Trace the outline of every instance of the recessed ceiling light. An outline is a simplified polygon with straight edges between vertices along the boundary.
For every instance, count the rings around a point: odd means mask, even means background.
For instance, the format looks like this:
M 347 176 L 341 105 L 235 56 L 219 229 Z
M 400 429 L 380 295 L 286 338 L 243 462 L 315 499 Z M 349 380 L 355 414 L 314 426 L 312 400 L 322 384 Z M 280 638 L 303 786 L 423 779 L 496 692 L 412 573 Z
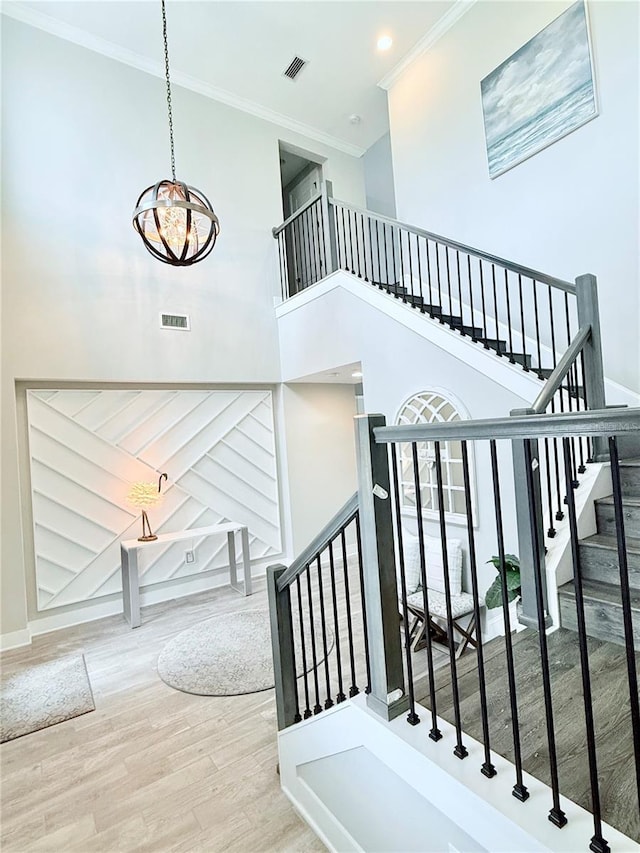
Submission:
M 364 376 L 363 375 L 362 371 L 356 371 L 352 372 L 352 377 L 355 378 L 361 378 Z
M 379 38 L 377 42 L 377 46 L 379 50 L 384 51 L 388 50 L 393 44 L 393 40 L 388 34 Z

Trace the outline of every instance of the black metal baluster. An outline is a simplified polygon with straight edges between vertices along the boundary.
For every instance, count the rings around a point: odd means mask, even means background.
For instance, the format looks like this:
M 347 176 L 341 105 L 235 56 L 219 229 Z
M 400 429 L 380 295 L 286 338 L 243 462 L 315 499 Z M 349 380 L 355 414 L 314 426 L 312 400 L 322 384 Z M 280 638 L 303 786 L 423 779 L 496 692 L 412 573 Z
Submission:
M 483 736 L 484 761 L 481 770 L 482 774 L 489 778 L 495 777 L 497 771 L 491 759 L 489 721 L 488 720 L 488 704 L 486 687 L 479 592 L 477 574 L 477 567 L 473 521 L 468 449 L 466 440 L 461 442 L 464 487 L 470 570 L 474 608 L 474 620 L 476 639 L 477 666 L 480 698 L 480 707 Z
M 402 238 L 402 229 L 398 229 L 399 252 L 400 268 L 400 272 L 399 283 L 404 285 L 404 277 L 405 273 L 404 260 L 404 256 Z M 407 302 L 406 301 L 406 297 L 403 296 L 403 301 Z
M 539 540 L 537 533 L 538 527 L 535 502 L 532 497 L 534 493 L 531 440 L 527 438 L 524 443 L 525 466 L 527 482 L 527 491 L 529 498 L 530 527 L 533 532 L 532 541 L 539 641 L 547 734 L 547 738 L 553 805 L 548 817 L 553 824 L 560 828 L 567 824 L 567 818 L 560 805 L 559 783 L 550 673 L 544 606 L 543 580 L 542 575 L 544 560 L 543 544 Z
M 428 622 L 429 616 L 429 601 L 426 568 L 426 562 L 424 550 L 424 538 L 420 481 L 417 448 L 417 444 L 412 442 L 412 454 L 417 521 L 420 561 L 420 572 L 423 600 L 424 619 Z M 442 734 L 438 727 L 436 706 L 435 675 L 431 633 L 428 627 L 425 633 L 429 680 L 429 689 L 431 708 L 431 729 L 428 737 L 436 742 L 442 738 Z
M 469 297 L 472 332 L 472 340 L 475 342 L 477 338 L 475 331 L 476 327 L 473 303 L 473 288 L 472 277 L 471 256 L 467 254 L 468 264 Z
M 334 620 L 335 642 L 336 652 L 338 683 L 338 690 L 336 702 L 339 703 L 346 700 L 343 685 L 343 676 L 340 643 L 336 585 L 335 576 L 335 570 L 333 548 L 333 539 L 328 544 L 332 601 Z
M 325 238 L 320 201 L 314 205 L 314 210 L 316 222 L 316 261 L 318 268 L 316 276 L 316 281 L 322 278 L 330 271 L 324 269 L 325 263 Z
M 379 230 L 380 222 L 376 218 L 375 222 L 376 242 L 377 266 L 377 283 L 380 287 L 382 283 L 382 272 L 380 256 L 380 249 Z
M 415 695 L 409 626 L 409 615 L 407 603 L 407 595 L 401 515 L 400 500 L 400 490 L 398 472 L 397 446 L 394 442 L 391 447 L 396 530 L 401 591 L 401 600 L 404 635 L 405 658 L 407 675 L 407 684 L 409 703 L 409 712 L 407 718 L 407 722 L 412 725 L 416 725 L 421 721 L 415 710 Z
M 442 298 L 442 291 L 440 269 L 439 244 L 435 241 L 436 271 L 438 291 L 438 304 L 439 312 L 438 319 L 441 324 L 444 322 L 442 318 L 443 309 Z
M 408 289 L 410 292 L 411 296 L 414 296 L 413 267 L 411 247 L 411 240 L 410 242 L 411 233 L 407 230 L 407 250 L 409 262 L 409 274 L 410 286 Z M 411 305 L 415 308 L 415 303 L 412 299 Z M 406 295 L 404 299 L 406 302 Z
M 449 247 L 445 245 L 445 256 L 446 266 L 447 282 L 448 304 L 448 314 L 450 318 L 453 314 L 452 306 L 451 283 L 450 270 L 449 251 Z M 448 324 L 451 325 L 451 319 Z
M 609 443 L 615 519 L 622 606 L 629 689 L 629 696 L 635 764 L 636 781 L 639 806 L 640 804 L 640 705 L 634 645 L 634 639 L 626 539 L 624 520 L 624 510 L 622 502 L 622 490 L 619 467 L 619 459 L 616 436 L 610 436 Z
M 419 235 L 416 235 L 417 264 L 418 266 L 419 293 L 422 303 L 420 306 L 420 311 L 423 312 L 425 311 L 424 302 L 423 283 L 421 267 Z
M 362 557 L 362 551 L 359 513 L 355 516 L 356 528 L 356 534 L 358 558 L 359 578 L 360 588 L 364 643 L 367 680 L 367 685 L 365 689 L 365 693 L 369 694 L 371 689 L 371 681 L 370 660 L 368 640 L 367 625 L 366 603 L 364 585 L 364 575 Z
M 462 732 L 458 678 L 457 673 L 456 653 L 451 600 L 451 588 L 449 571 L 446 524 L 444 501 L 444 493 L 441 464 L 441 446 L 439 441 L 435 441 L 436 478 L 438 501 L 438 510 L 443 566 L 443 572 L 445 591 L 445 604 L 447 616 L 447 633 L 449 649 L 452 694 L 456 734 L 456 745 L 453 752 L 456 757 L 463 759 L 468 756 L 468 752 L 462 741 Z
M 392 241 L 391 245 L 392 247 L 392 263 L 394 283 L 398 283 L 398 278 L 396 266 L 396 261 L 395 242 L 396 244 L 395 235 L 395 230 L 393 226 L 390 226 Z
M 347 621 L 348 643 L 351 674 L 351 685 L 349 689 L 349 697 L 352 697 L 360 693 L 356 683 L 355 658 L 354 650 L 351 607 L 350 594 L 350 587 L 348 573 L 348 565 L 346 547 L 345 531 L 343 527 L 340 534 L 341 540 L 345 594 L 345 602 Z
M 279 269 L 281 284 L 281 291 L 283 302 L 288 298 L 288 288 L 285 275 L 285 269 L 283 257 L 283 238 L 284 230 L 278 234 L 277 238 Z
M 527 366 L 526 349 L 525 326 L 523 298 L 522 278 L 521 274 L 518 274 L 518 287 L 520 311 L 521 332 L 522 342 L 523 365 L 525 370 L 528 371 L 529 367 Z
M 311 266 L 310 261 L 309 230 L 308 215 L 310 210 L 306 209 L 300 218 L 301 222 L 303 246 L 303 287 L 306 288 L 309 284 Z
M 296 584 L 298 603 L 299 625 L 301 644 L 302 657 L 303 679 L 305 702 L 305 709 L 302 718 L 307 719 L 313 715 L 310 706 L 310 699 L 308 679 L 308 668 L 306 648 L 306 640 L 305 636 L 300 576 L 296 576 Z
M 376 279 L 374 265 L 373 248 L 372 225 L 372 218 L 368 216 L 367 218 L 368 224 L 368 233 L 369 237 L 368 250 L 368 255 L 370 259 L 370 263 L 371 275 L 370 282 L 375 283 Z
M 307 579 L 307 593 L 309 616 L 311 645 L 315 702 L 313 713 L 317 714 L 322 711 L 322 707 L 320 703 L 320 696 L 318 670 L 316 641 L 315 630 L 310 572 L 309 565 L 307 565 L 305 570 Z
M 588 392 L 585 374 L 584 351 L 580 353 L 582 383 L 584 399 L 584 407 L 586 411 L 589 410 L 589 405 Z M 593 461 L 594 452 L 593 445 L 593 441 L 591 438 L 587 438 L 587 462 Z
M 574 365 L 574 373 L 577 398 L 577 410 L 586 410 L 586 406 L 584 403 L 584 399 L 581 394 L 579 388 L 580 379 L 578 361 L 582 357 L 583 353 L 581 351 Z M 578 470 L 580 474 L 585 473 L 586 469 L 584 452 L 585 444 L 585 438 L 581 435 L 578 439 L 578 443 L 580 464 Z M 584 394 L 585 389 L 583 377 L 582 393 Z
M 479 266 L 481 295 L 482 313 L 484 348 L 489 350 L 488 340 L 485 293 L 482 259 L 478 259 Z
M 499 571 L 501 579 L 503 613 L 505 624 L 505 645 L 507 661 L 507 671 L 510 701 L 514 750 L 514 761 L 516 773 L 516 782 L 512 792 L 513 796 L 523 802 L 529 797 L 529 793 L 523 781 L 522 762 L 514 664 L 506 577 L 502 514 L 496 446 L 496 442 L 493 438 L 490 442 L 490 449 L 493 481 L 494 501 L 499 564 Z
M 321 557 L 319 553 L 316 559 L 321 622 L 325 677 L 326 695 L 324 706 L 325 709 L 332 707 L 334 703 L 331 697 L 331 686 L 329 664 L 329 653 L 327 637 L 323 579 L 322 572 Z
M 515 363 L 513 341 L 513 335 L 510 300 L 508 274 L 508 270 L 505 269 L 505 294 L 506 300 L 507 320 L 509 347 L 510 354 L 509 359 L 510 363 Z M 524 367 L 527 359 L 523 359 L 523 365 Z
M 551 471 L 550 462 L 549 439 L 545 437 L 544 441 L 545 467 L 548 507 L 549 527 L 547 531 L 548 538 L 554 538 L 556 534 L 556 530 L 553 523 L 553 501 L 552 492 Z
M 495 332 L 497 342 L 500 338 L 498 320 L 497 291 L 496 280 L 495 265 L 491 264 L 492 276 L 492 286 L 493 292 L 494 312 Z M 497 344 L 497 354 L 502 358 L 502 353 L 499 344 Z
M 354 254 L 353 245 L 353 232 L 351 224 L 351 216 L 352 212 L 349 210 L 347 210 L 348 227 L 349 235 L 349 244 L 350 266 L 350 270 L 352 274 L 355 274 Z
M 358 268 L 358 277 L 363 279 L 362 270 L 362 263 L 360 251 L 360 236 L 358 226 L 358 214 L 354 211 L 354 223 L 356 243 L 357 260 Z
M 610 848 L 602 834 L 601 807 L 597 765 L 595 729 L 588 653 L 582 572 L 579 550 L 576 509 L 573 492 L 570 488 L 567 492 L 568 513 L 573 566 L 577 621 L 585 716 L 586 735 L 594 829 L 594 835 L 591 840 L 590 849 L 596 853 L 609 853 Z M 571 462 L 569 440 L 563 437 L 563 446 L 565 475 L 568 479 Z
M 430 316 L 433 317 L 433 295 L 432 286 L 431 265 L 429 245 L 429 240 L 425 237 L 426 251 L 427 275 L 427 279 L 429 291 L 428 304 L 428 308 Z
M 459 330 L 462 336 L 466 336 L 464 328 L 464 316 L 462 294 L 460 263 L 460 255 L 459 250 L 456 250 L 457 282 L 458 280 L 458 295 L 459 309 L 461 324 Z M 473 319 L 470 324 L 473 325 Z
M 558 442 L 557 438 L 553 438 L 553 454 L 555 473 L 555 485 L 557 504 L 557 510 L 554 518 L 558 521 L 564 520 L 564 513 L 562 509 L 562 498 L 560 482 L 560 472 L 558 446 Z M 550 403 L 552 415 L 556 412 L 555 400 L 558 395 L 557 393 Z
M 535 328 L 539 376 L 542 378 L 542 369 L 543 369 L 541 357 L 541 343 L 539 322 L 538 303 L 536 281 L 532 280 L 534 307 Z
M 577 381 L 574 375 L 574 370 L 572 365 L 567 376 L 567 381 L 569 397 L 568 403 L 570 413 L 572 410 L 572 399 L 576 399 L 576 410 L 579 410 Z M 576 446 L 578 442 L 575 437 L 572 437 L 571 442 L 573 466 L 572 470 L 573 476 L 571 481 L 574 488 L 577 488 L 579 484 L 577 477 L 577 461 Z M 571 343 L 571 329 L 569 309 L 569 299 L 568 294 L 565 290 L 564 295 L 564 301 L 567 343 L 567 349 Z

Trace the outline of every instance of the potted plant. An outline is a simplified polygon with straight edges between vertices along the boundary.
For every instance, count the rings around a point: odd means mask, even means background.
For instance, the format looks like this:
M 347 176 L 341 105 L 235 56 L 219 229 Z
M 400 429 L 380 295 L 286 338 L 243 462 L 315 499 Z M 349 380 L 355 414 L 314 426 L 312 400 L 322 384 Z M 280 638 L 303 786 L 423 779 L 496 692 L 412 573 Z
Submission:
M 510 554 L 506 554 L 504 558 L 507 598 L 510 603 L 519 598 L 521 593 L 520 566 L 519 559 L 516 555 Z M 494 556 L 486 562 L 493 564 L 499 573 L 485 594 L 485 603 L 488 609 L 496 608 L 502 606 L 503 602 L 502 589 L 502 576 L 500 572 L 500 557 Z

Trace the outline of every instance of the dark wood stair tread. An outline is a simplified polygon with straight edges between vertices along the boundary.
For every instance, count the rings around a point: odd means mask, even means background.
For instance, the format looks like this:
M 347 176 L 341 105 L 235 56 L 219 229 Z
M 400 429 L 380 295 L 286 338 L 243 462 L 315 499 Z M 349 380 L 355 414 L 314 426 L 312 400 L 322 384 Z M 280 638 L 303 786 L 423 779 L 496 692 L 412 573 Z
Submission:
M 640 498 L 628 497 L 624 497 L 622 502 L 623 504 L 623 509 L 630 507 L 636 508 L 640 508 Z M 605 505 L 614 506 L 614 499 L 612 495 L 607 497 L 599 498 L 595 500 L 595 503 Z
M 612 550 L 617 552 L 617 539 L 615 536 L 599 533 L 597 533 L 580 540 L 580 545 L 587 545 L 608 550 Z M 635 554 L 640 555 L 640 539 L 626 536 L 626 549 L 628 554 Z M 624 498 L 623 505 L 628 503 L 630 499 Z M 603 501 L 608 499 L 604 498 Z
M 584 579 L 582 584 L 584 598 L 590 600 L 621 607 L 621 593 L 619 585 L 604 582 Z M 570 581 L 558 587 L 558 594 L 566 598 L 575 598 L 575 581 Z M 630 589 L 630 598 L 632 609 L 640 611 L 640 591 L 632 589 Z

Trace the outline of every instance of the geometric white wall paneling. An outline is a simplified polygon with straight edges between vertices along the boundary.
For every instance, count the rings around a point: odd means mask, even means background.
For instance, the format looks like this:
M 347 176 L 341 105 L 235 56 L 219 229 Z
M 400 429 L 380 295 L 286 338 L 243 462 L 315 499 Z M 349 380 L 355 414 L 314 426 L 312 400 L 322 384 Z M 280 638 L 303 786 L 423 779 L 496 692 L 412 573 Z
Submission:
M 96 432 L 103 438 L 113 444 L 121 444 L 127 436 L 141 424 L 147 421 L 153 414 L 161 409 L 173 399 L 175 395 L 172 391 L 155 391 L 151 392 L 135 391 L 130 391 L 126 404 L 113 412 L 96 428 Z M 105 406 L 110 401 L 105 397 Z
M 84 390 L 80 390 L 72 397 L 68 395 L 63 391 L 50 391 L 48 397 L 43 396 L 42 392 L 38 391 L 38 398 L 47 401 L 48 405 L 55 409 L 61 413 L 72 417 L 78 412 L 82 410 L 86 405 L 100 396 L 100 391 Z
M 266 544 L 278 549 L 280 544 L 279 530 L 275 522 L 267 518 L 261 517 L 251 510 L 242 499 L 223 491 L 196 471 L 186 472 L 180 483 L 204 503 L 214 506 L 220 510 L 226 518 L 248 526 L 257 537 Z
M 247 392 L 243 394 L 219 392 L 227 399 L 223 401 L 216 399 L 206 400 L 196 407 L 178 422 L 165 430 L 164 434 L 157 436 L 156 440 L 140 451 L 136 456 L 156 468 L 163 466 L 171 472 L 171 478 L 177 481 L 184 472 L 189 470 L 197 460 L 228 433 L 238 428 L 239 423 L 247 416 L 256 403 L 252 398 L 255 392 Z
M 218 464 L 230 471 L 235 472 L 237 476 L 248 482 L 252 482 L 265 494 L 273 494 L 277 496 L 276 479 L 272 472 L 259 467 L 236 449 L 223 440 L 216 447 L 215 459 Z
M 68 389 L 31 391 L 27 392 L 38 604 L 40 610 L 87 600 L 121 590 L 120 541 L 140 533 L 140 514 L 125 502 L 130 485 L 135 480 L 155 481 L 159 471 L 167 470 L 170 482 L 163 488 L 164 500 L 149 512 L 154 532 L 170 532 L 232 520 L 248 525 L 252 559 L 280 552 L 281 540 L 272 402 L 269 391 L 174 391 L 118 390 L 91 391 Z M 197 563 L 185 564 L 183 543 L 173 543 L 140 555 L 141 586 L 228 566 L 225 536 L 194 539 Z
M 235 476 L 233 472 L 225 466 L 219 464 L 215 457 L 215 449 L 195 464 L 193 470 L 207 482 L 213 496 L 209 501 L 210 505 L 221 506 L 215 496 L 221 492 L 242 506 L 245 512 L 256 515 L 276 528 L 278 527 L 278 506 L 271 486 L 271 494 L 263 492 L 255 487 L 254 483 Z
M 186 430 L 179 427 L 180 422 L 189 411 L 196 408 L 203 401 L 207 399 L 208 392 L 157 392 L 162 395 L 159 405 L 140 418 L 138 422 L 133 424 L 126 434 L 118 440 L 118 446 L 133 456 L 139 457 L 141 452 L 169 430 L 176 426 L 178 435 L 185 436 Z

